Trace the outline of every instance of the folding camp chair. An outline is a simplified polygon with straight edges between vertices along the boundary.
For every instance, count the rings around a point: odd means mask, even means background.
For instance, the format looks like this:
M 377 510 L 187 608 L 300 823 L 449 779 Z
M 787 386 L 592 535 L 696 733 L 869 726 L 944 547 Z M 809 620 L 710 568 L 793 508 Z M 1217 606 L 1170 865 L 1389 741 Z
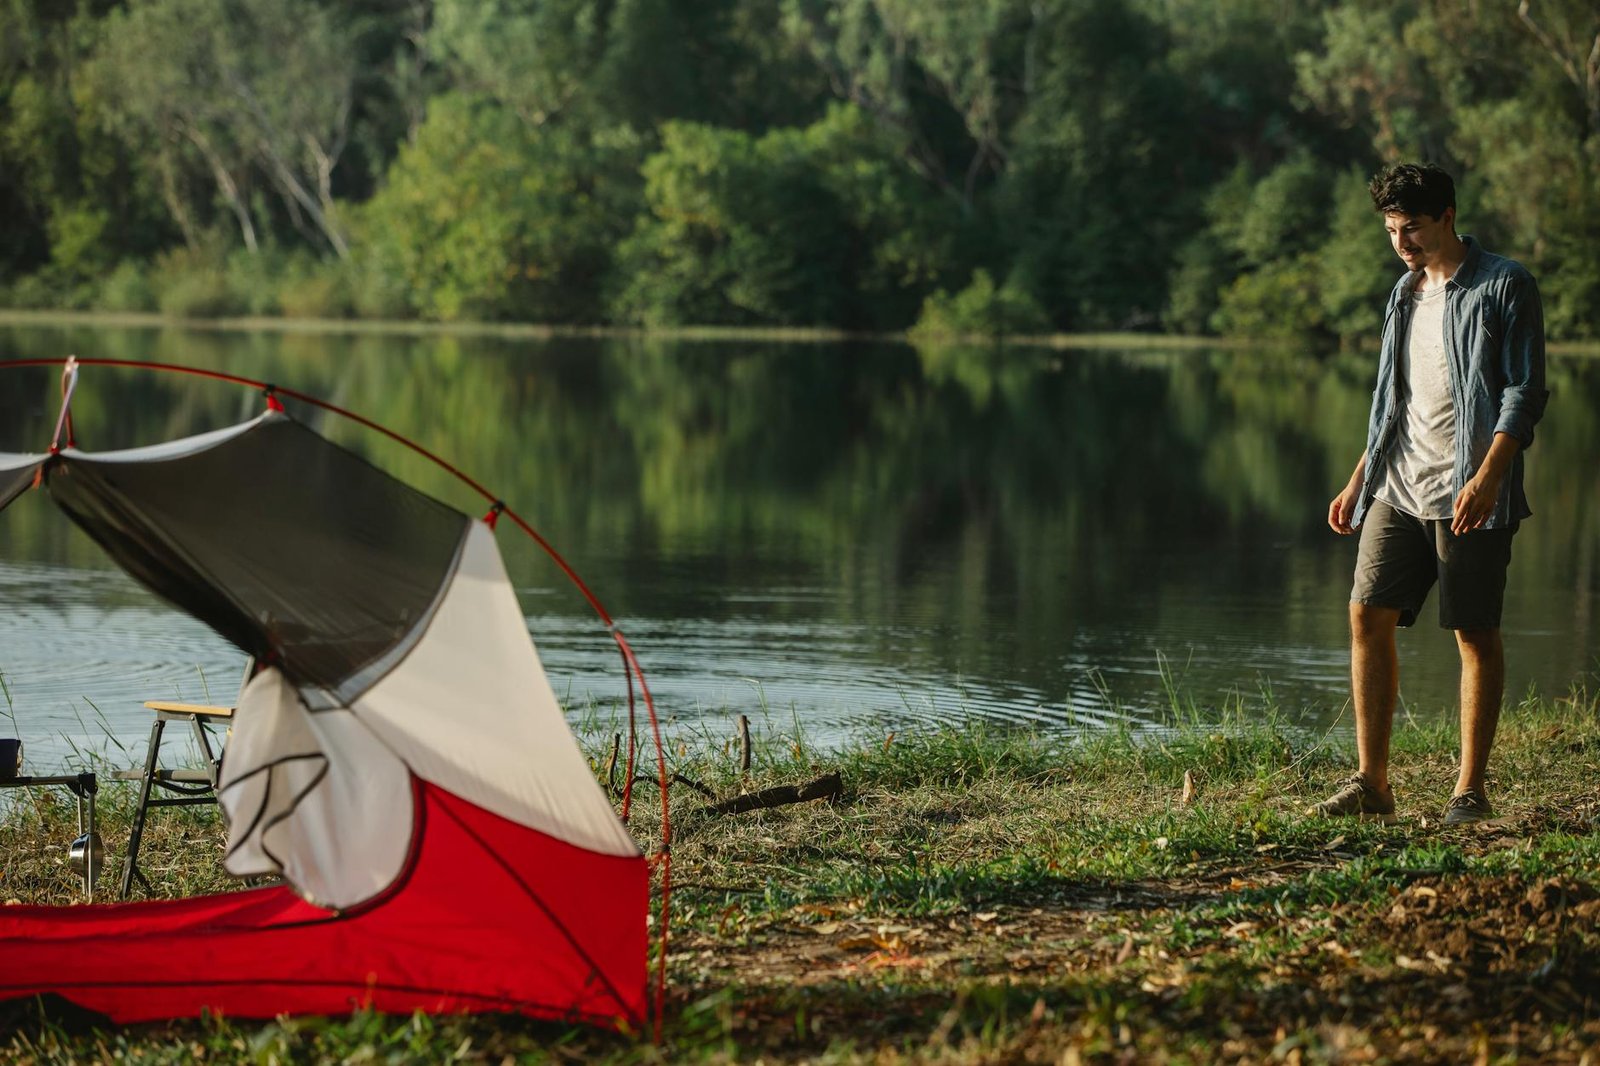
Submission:
M 116 772 L 113 779 L 140 781 L 140 791 L 129 839 L 119 898 L 128 899 L 135 878 L 150 891 L 150 883 L 138 866 L 138 857 L 149 808 L 217 803 L 222 753 L 215 753 L 206 726 L 231 723 L 234 707 L 153 700 L 144 702 L 145 707 L 155 712 L 143 767 Z M 189 724 L 203 759 L 203 767 L 170 769 L 159 766 L 159 754 L 165 728 L 169 722 L 185 722 Z M 246 683 L 255 669 L 251 660 L 246 665 L 244 676 Z

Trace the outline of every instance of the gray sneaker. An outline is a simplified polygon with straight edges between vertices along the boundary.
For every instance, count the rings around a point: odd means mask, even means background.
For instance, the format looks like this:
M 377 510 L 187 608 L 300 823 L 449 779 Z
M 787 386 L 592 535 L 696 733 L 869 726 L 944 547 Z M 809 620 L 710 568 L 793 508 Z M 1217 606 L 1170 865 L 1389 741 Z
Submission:
M 1487 821 L 1494 816 L 1490 803 L 1482 792 L 1470 789 L 1453 797 L 1446 806 L 1443 821 L 1445 826 L 1466 825 Z
M 1326 817 L 1341 817 L 1354 816 L 1363 821 L 1372 820 L 1392 825 L 1395 821 L 1395 802 L 1392 794 L 1385 796 L 1373 787 L 1361 773 L 1357 772 L 1349 777 L 1341 788 L 1327 799 L 1307 809 L 1307 815 Z

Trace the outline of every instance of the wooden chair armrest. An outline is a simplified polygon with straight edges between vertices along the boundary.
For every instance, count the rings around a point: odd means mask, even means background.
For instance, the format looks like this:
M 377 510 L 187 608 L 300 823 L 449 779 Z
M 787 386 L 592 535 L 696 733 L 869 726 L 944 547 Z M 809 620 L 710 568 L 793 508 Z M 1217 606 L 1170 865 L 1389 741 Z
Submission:
M 191 715 L 199 717 L 219 719 L 233 717 L 234 707 L 195 704 L 169 701 L 151 700 L 144 703 L 145 707 L 154 711 L 172 714 Z

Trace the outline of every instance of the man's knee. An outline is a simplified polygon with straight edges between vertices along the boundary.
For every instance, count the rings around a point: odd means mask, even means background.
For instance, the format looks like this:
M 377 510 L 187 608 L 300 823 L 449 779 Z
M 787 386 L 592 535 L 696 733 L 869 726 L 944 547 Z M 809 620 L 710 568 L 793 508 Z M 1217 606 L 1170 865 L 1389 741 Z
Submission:
M 1489 629 L 1455 630 L 1458 647 L 1464 660 L 1469 658 L 1482 661 L 1494 661 L 1503 655 L 1503 645 L 1500 628 L 1487 628 Z
M 1358 643 L 1386 639 L 1392 636 L 1398 625 L 1401 612 L 1397 609 L 1352 602 L 1350 606 L 1350 624 L 1352 640 Z

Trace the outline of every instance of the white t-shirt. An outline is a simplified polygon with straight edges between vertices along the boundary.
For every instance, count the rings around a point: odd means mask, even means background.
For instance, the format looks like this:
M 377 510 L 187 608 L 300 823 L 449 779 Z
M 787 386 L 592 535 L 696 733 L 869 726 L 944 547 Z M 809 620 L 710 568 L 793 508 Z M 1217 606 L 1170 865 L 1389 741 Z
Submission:
M 1375 494 L 1378 499 L 1419 519 L 1448 520 L 1453 516 L 1456 418 L 1455 402 L 1451 390 L 1444 336 L 1445 285 L 1440 285 L 1411 295 L 1411 311 L 1406 341 L 1400 352 L 1400 386 L 1405 403 L 1389 454 L 1385 478 Z

